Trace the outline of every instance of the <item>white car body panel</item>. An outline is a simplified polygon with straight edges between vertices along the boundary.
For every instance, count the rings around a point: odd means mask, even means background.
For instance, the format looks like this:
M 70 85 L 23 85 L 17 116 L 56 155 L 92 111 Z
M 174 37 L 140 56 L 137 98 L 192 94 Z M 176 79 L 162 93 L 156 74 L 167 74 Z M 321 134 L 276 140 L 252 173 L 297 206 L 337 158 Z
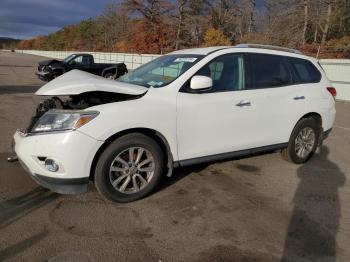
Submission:
M 308 113 L 316 113 L 321 115 L 324 132 L 332 127 L 335 117 L 334 99 L 327 90 L 329 83 L 325 75 L 315 61 L 302 55 L 278 51 L 254 48 L 212 47 L 177 51 L 170 54 L 201 54 L 206 56 L 171 83 L 161 88 L 145 87 L 109 80 L 82 71 L 72 71 L 63 75 L 43 86 L 36 94 L 45 96 L 74 95 L 86 92 L 98 91 L 118 93 L 133 95 L 144 95 L 137 99 L 99 105 L 85 109 L 99 111 L 99 115 L 87 124 L 75 131 L 56 134 L 47 134 L 25 137 L 15 134 L 15 150 L 19 157 L 32 172 L 37 172 L 44 176 L 53 177 L 67 177 L 71 178 L 89 176 L 93 159 L 99 149 L 107 139 L 120 132 L 127 130 L 144 128 L 154 130 L 163 136 L 171 150 L 173 162 L 236 151 L 284 143 L 288 142 L 292 130 L 301 117 Z M 188 81 L 200 68 L 216 57 L 227 53 L 253 53 L 272 54 L 309 59 L 322 73 L 321 83 L 251 90 L 246 90 L 218 93 L 196 94 L 178 92 L 184 83 Z M 53 173 L 46 170 L 34 159 L 42 155 L 52 157 L 60 162 L 64 168 L 62 173 Z M 251 102 L 251 107 L 239 107 L 235 105 L 240 102 Z M 293 99 L 304 95 L 305 99 L 299 100 Z
M 69 95 L 73 95 L 80 94 L 86 92 L 99 91 L 117 93 L 127 94 L 132 95 L 139 95 L 145 93 L 148 89 L 142 86 L 134 85 L 126 83 L 118 82 L 114 81 L 82 71 L 78 70 L 73 70 L 49 82 L 42 87 L 35 93 L 36 95 L 47 96 Z
M 92 161 L 98 149 L 103 143 L 83 134 L 79 131 L 71 131 L 52 134 L 29 136 L 23 136 L 17 131 L 14 136 L 15 150 L 20 160 L 29 168 L 31 173 L 49 177 L 67 179 L 81 178 L 89 176 Z M 53 159 L 59 164 L 59 170 L 56 172 L 51 172 L 46 169 L 43 162 L 37 158 L 43 156 Z
M 332 86 L 326 76 L 325 73 L 315 59 L 310 59 L 317 68 L 318 68 L 322 75 L 322 80 L 318 83 L 305 85 L 305 92 L 307 92 L 308 97 L 307 112 L 316 112 L 320 114 L 322 119 L 322 126 L 323 130 L 328 130 L 332 128 L 335 121 L 336 110 L 335 107 L 335 101 L 326 88 Z
M 254 128 L 260 124 L 254 107 L 238 107 L 234 105 L 245 100 L 246 96 L 244 91 L 239 92 L 225 92 L 201 94 L 179 93 L 178 98 L 178 133 L 178 141 L 179 159 L 190 159 L 203 156 L 213 155 L 250 148 L 254 143 L 257 136 L 257 130 Z
M 98 140 L 103 141 L 115 134 L 122 131 L 129 129 L 145 128 L 154 130 L 160 133 L 167 141 L 172 152 L 174 160 L 178 161 L 176 134 L 176 96 L 167 96 L 167 89 L 159 88 L 161 89 L 150 88 L 148 92 L 142 97 L 138 99 L 128 101 L 99 105 L 94 107 L 90 107 L 89 110 L 95 110 L 100 112 L 98 117 L 78 130 Z

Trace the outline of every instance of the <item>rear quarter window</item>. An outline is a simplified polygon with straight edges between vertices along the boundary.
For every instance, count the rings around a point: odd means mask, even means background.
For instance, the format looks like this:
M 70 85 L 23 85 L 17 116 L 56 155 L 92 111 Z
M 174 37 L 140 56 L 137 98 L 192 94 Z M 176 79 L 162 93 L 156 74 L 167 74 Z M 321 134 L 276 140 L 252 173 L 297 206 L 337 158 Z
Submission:
M 294 69 L 297 76 L 296 82 L 299 83 L 316 83 L 320 82 L 321 78 L 321 74 L 317 68 L 309 61 L 304 59 L 296 58 L 290 58 L 290 62 L 292 65 Z

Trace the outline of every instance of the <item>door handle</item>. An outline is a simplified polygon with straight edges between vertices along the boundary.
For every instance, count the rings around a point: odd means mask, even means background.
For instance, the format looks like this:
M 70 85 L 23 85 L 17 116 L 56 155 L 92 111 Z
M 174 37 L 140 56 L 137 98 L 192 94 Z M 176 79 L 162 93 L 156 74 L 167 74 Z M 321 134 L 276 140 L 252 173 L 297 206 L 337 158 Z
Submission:
M 298 96 L 294 97 L 294 100 L 304 100 L 305 98 L 305 96 Z
M 242 101 L 241 101 L 237 104 L 235 105 L 241 107 L 247 106 L 251 106 L 251 102 L 247 101 L 248 102 Z

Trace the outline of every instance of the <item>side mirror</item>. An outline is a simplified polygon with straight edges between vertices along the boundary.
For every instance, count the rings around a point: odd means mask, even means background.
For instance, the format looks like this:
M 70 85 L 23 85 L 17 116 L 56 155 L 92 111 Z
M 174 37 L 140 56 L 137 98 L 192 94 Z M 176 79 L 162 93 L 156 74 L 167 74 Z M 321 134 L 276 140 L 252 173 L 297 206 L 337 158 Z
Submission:
M 195 75 L 197 76 L 193 76 L 190 82 L 190 88 L 193 90 L 208 90 L 213 87 L 213 82 L 212 78 L 205 76 L 199 75 Z

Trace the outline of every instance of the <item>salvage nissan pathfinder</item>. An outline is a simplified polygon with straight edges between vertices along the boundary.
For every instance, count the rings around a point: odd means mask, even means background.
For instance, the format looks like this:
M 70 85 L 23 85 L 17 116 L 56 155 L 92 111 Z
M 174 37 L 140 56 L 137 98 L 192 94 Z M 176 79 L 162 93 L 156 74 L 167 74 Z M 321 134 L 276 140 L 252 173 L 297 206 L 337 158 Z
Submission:
M 211 47 L 176 51 L 160 57 L 113 81 L 81 71 L 73 70 L 51 81 L 37 91 L 36 95 L 46 97 L 39 105 L 36 113 L 27 129 L 19 130 L 14 134 L 14 148 L 20 162 L 37 183 L 56 192 L 66 194 L 86 192 L 89 180 L 93 181 L 98 191 L 107 199 L 119 202 L 129 202 L 145 197 L 155 188 L 163 176 L 170 176 L 173 168 L 205 162 L 209 162 L 267 151 L 281 150 L 283 157 L 296 164 L 302 164 L 311 158 L 317 148 L 330 132 L 335 118 L 335 89 L 331 86 L 317 60 L 303 55 L 295 50 L 277 47 L 244 44 L 232 47 Z

